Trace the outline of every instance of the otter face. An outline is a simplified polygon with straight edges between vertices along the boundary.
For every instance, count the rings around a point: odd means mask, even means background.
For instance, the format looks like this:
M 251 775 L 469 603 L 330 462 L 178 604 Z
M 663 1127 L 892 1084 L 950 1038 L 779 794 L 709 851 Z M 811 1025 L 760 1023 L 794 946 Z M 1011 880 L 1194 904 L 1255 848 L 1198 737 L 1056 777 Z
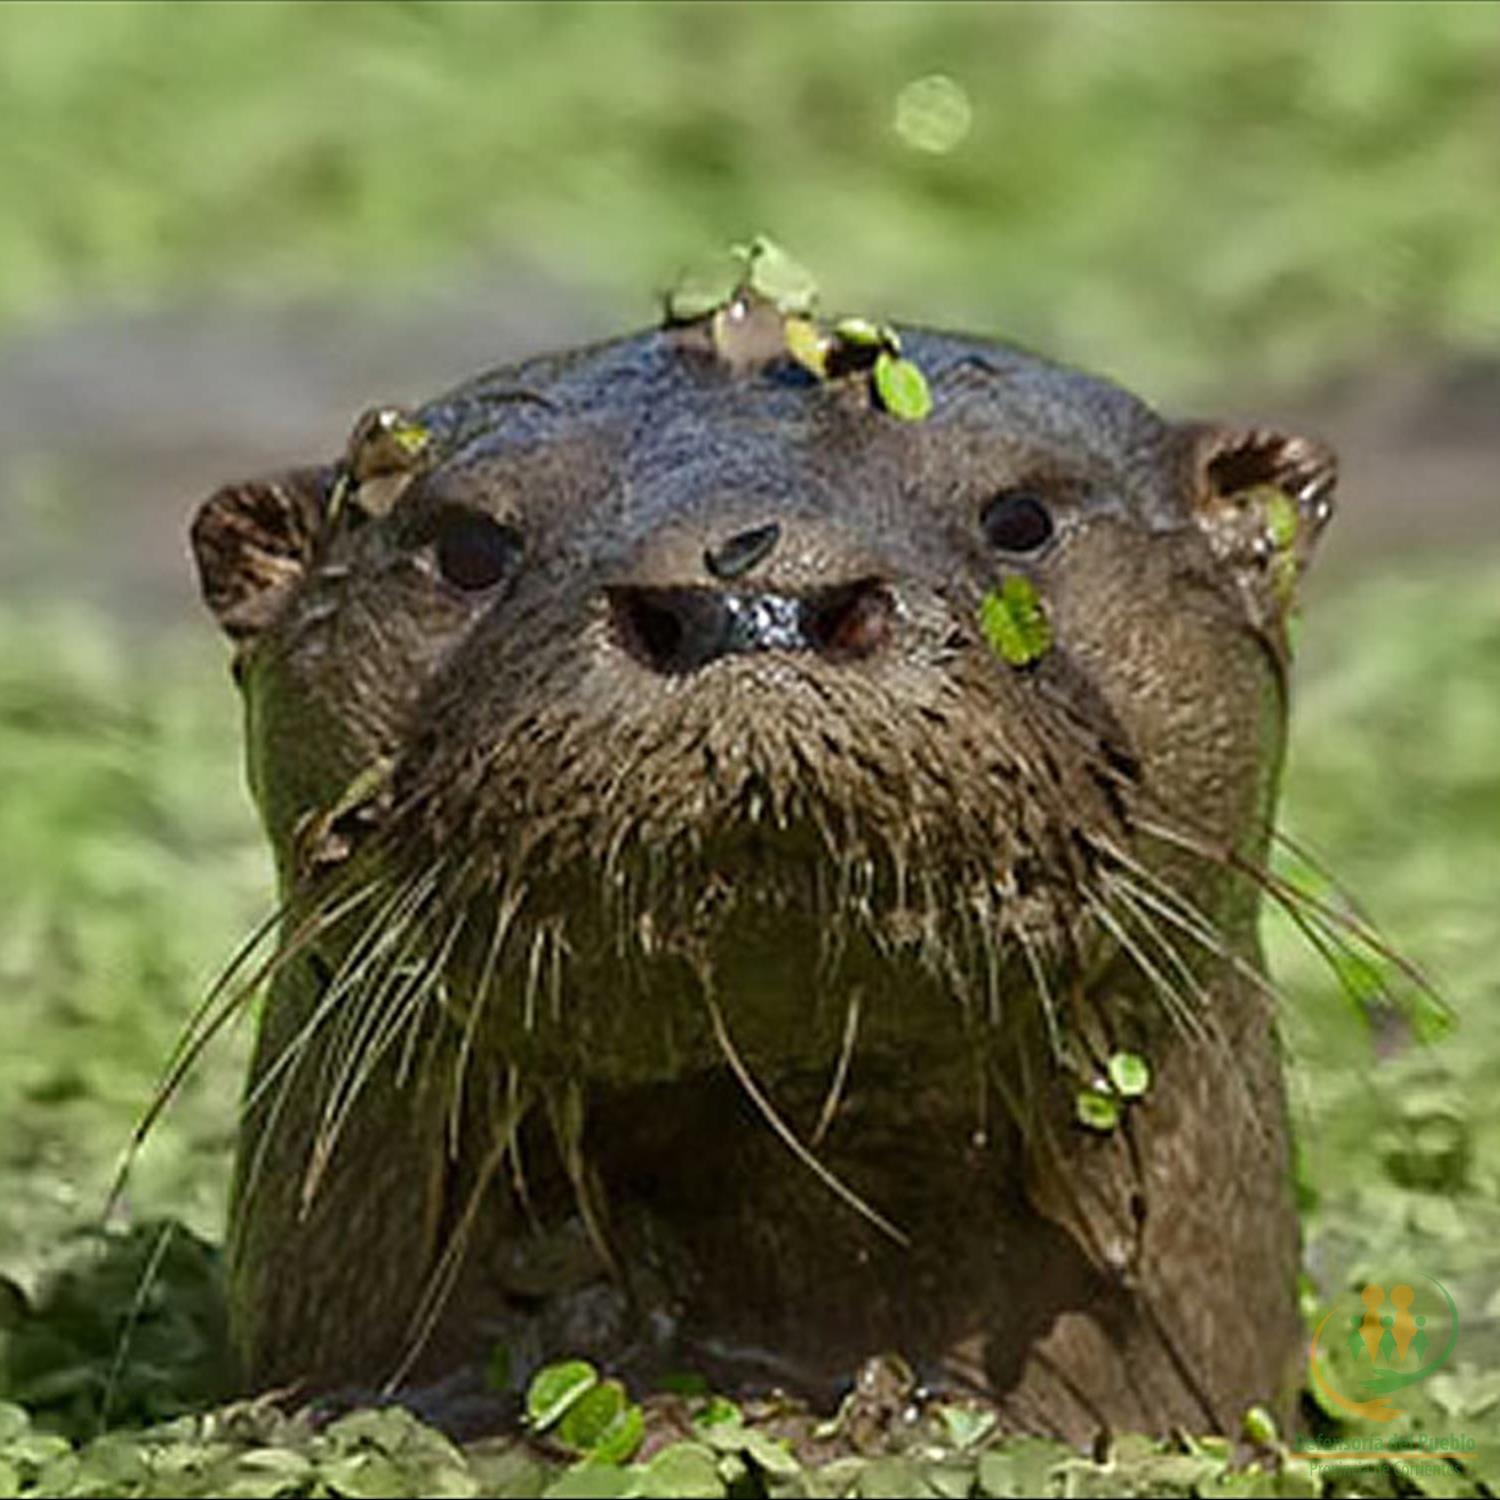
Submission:
M 611 993 L 776 983 L 788 933 L 804 930 L 851 975 L 886 964 L 991 1010 L 998 974 L 1035 972 L 1111 941 L 1104 872 L 1131 863 L 1179 879 L 1189 844 L 1259 854 L 1280 755 L 1286 617 L 1293 585 L 1329 512 L 1334 460 L 1314 443 L 1263 432 L 1172 426 L 1117 387 L 1000 345 L 912 330 L 901 336 L 934 395 L 930 417 L 906 422 L 874 405 L 860 379 L 814 380 L 785 355 L 776 314 L 752 308 L 773 335 L 760 352 L 728 358 L 695 324 L 486 374 L 412 413 L 366 418 L 341 462 L 219 491 L 193 528 L 205 597 L 233 638 L 247 706 L 250 776 L 290 894 L 369 843 L 386 870 L 467 921 L 431 936 L 472 980 L 487 963 L 534 974 L 544 949 L 562 974 L 608 976 Z M 994 649 L 984 612 L 1015 596 L 1035 604 L 1033 644 L 1018 655 Z M 348 794 L 380 783 L 361 834 Z M 569 1022 L 593 1047 L 611 1021 Z

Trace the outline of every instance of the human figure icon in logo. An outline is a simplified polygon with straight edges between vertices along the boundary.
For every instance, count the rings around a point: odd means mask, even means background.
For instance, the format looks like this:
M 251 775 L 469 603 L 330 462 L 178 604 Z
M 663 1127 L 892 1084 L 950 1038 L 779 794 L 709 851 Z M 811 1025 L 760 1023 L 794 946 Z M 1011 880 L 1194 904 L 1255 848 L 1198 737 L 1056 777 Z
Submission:
M 1418 1320 L 1414 1319 L 1411 1308 L 1415 1293 L 1410 1285 L 1399 1284 L 1390 1289 L 1389 1299 L 1395 1313 L 1392 1330 L 1394 1345 L 1394 1363 L 1403 1363 L 1418 1327 Z
M 1361 1322 L 1360 1330 L 1369 1362 L 1373 1365 L 1378 1363 L 1384 1331 L 1379 1311 L 1385 1300 L 1385 1290 L 1378 1284 L 1370 1283 L 1364 1287 L 1361 1296 L 1365 1309 Z

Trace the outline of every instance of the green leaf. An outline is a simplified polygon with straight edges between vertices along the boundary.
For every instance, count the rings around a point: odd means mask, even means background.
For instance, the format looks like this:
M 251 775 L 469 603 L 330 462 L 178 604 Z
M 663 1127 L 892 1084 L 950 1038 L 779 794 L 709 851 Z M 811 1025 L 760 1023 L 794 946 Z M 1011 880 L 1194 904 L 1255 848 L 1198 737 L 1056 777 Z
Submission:
M 1072 1450 L 1046 1439 L 1021 1439 L 1007 1442 L 1003 1448 L 988 1450 L 980 1455 L 978 1477 L 983 1494 L 999 1497 L 1044 1495 L 1048 1493 L 1052 1476 L 1059 1466 L 1077 1458 Z
M 712 1395 L 702 1410 L 694 1416 L 694 1425 L 701 1428 L 712 1427 L 728 1423 L 741 1424 L 743 1419 L 740 1407 L 729 1399 L 720 1395 Z
M 960 1449 L 967 1449 L 982 1441 L 994 1427 L 998 1419 L 994 1412 L 953 1404 L 943 1404 L 936 1409 L 952 1447 Z
M 676 1497 L 718 1497 L 727 1493 L 718 1470 L 718 1460 L 713 1451 L 703 1445 L 689 1442 L 679 1442 L 659 1451 L 643 1468 L 644 1487 L 647 1494 L 672 1500 Z
M 581 1452 L 589 1452 L 628 1405 L 624 1389 L 618 1381 L 611 1380 L 597 1384 L 580 1395 L 571 1403 L 556 1425 L 555 1438 Z
M 1051 646 L 1051 627 L 1033 584 L 1024 575 L 1011 575 L 1004 580 L 1000 589 L 986 593 L 980 605 L 980 626 L 986 640 L 997 655 L 1013 666 L 1027 666 L 1042 657 Z
M 708 316 L 731 300 L 743 282 L 745 271 L 744 253 L 724 252 L 686 270 L 666 298 L 668 320 L 675 323 L 693 322 Z
M 757 236 L 749 248 L 747 281 L 751 290 L 773 304 L 784 313 L 805 315 L 811 312 L 817 298 L 817 284 L 811 273 L 768 237 Z
M 623 1386 L 612 1380 L 594 1386 L 575 1399 L 558 1423 L 555 1435 L 559 1441 L 598 1462 L 619 1463 L 628 1459 L 638 1447 L 644 1435 L 644 1419 L 640 1408 L 629 1402 Z
M 565 1471 L 542 1492 L 543 1500 L 611 1500 L 634 1493 L 640 1476 L 618 1466 L 596 1463 L 589 1461 L 578 1465 Z
M 861 1472 L 856 1493 L 865 1500 L 904 1500 L 908 1497 L 927 1497 L 935 1493 L 926 1483 L 920 1466 L 911 1459 L 901 1455 L 873 1458 Z
M 1301 527 L 1301 514 L 1295 501 L 1280 487 L 1272 485 L 1258 485 L 1247 492 L 1246 498 L 1259 506 L 1268 537 L 1279 552 L 1289 549 L 1296 543 Z
M 876 390 L 885 409 L 902 420 L 919 421 L 927 417 L 932 410 L 932 397 L 924 376 L 915 364 L 884 349 L 876 361 L 873 376 Z
M 30 1425 L 30 1418 L 25 1408 L 7 1401 L 0 1401 L 0 1443 L 6 1443 L 27 1431 Z
M 784 337 L 786 348 L 792 359 L 822 380 L 827 374 L 827 345 L 823 335 L 815 323 L 806 318 L 790 317 L 784 321 Z
M 403 1472 L 391 1459 L 377 1452 L 366 1452 L 338 1459 L 329 1464 L 320 1466 L 319 1473 L 322 1480 L 335 1494 L 357 1500 L 380 1500 L 384 1497 L 411 1495 L 414 1491 Z
M 1092 1088 L 1080 1089 L 1075 1096 L 1075 1115 L 1079 1122 L 1089 1128 L 1104 1133 L 1112 1132 L 1119 1125 L 1122 1111 L 1120 1100 L 1114 1095 Z
M 784 1442 L 754 1428 L 742 1429 L 744 1441 L 740 1449 L 763 1470 L 772 1476 L 789 1477 L 802 1473 L 802 1465 Z
M 1127 1099 L 1135 1099 L 1144 1096 L 1150 1087 L 1151 1073 L 1148 1062 L 1138 1054 L 1127 1052 L 1117 1052 L 1107 1060 L 1107 1071 L 1110 1081 L 1119 1095 Z
M 527 1391 L 526 1410 L 528 1421 L 535 1430 L 542 1431 L 556 1423 L 569 1408 L 600 1381 L 594 1366 L 584 1361 L 567 1361 L 545 1367 L 533 1378 Z
M 766 1472 L 774 1475 L 789 1476 L 803 1472 L 800 1463 L 781 1443 L 762 1432 L 743 1425 L 739 1420 L 722 1420 L 708 1424 L 699 1424 L 699 1435 L 704 1443 L 721 1453 L 741 1453 L 747 1455 Z
M 834 329 L 835 336 L 843 343 L 860 347 L 878 347 L 889 348 L 894 353 L 899 353 L 899 341 L 894 339 L 893 331 L 864 318 L 850 317 L 839 320 Z
M 240 1455 L 236 1461 L 237 1467 L 280 1475 L 295 1482 L 305 1478 L 312 1468 L 312 1462 L 307 1454 L 295 1449 L 276 1447 L 267 1447 L 248 1451 Z
M 1246 1441 L 1264 1447 L 1274 1446 L 1279 1440 L 1279 1433 L 1274 1417 L 1263 1405 L 1254 1405 L 1246 1410 L 1242 1419 L 1242 1433 Z

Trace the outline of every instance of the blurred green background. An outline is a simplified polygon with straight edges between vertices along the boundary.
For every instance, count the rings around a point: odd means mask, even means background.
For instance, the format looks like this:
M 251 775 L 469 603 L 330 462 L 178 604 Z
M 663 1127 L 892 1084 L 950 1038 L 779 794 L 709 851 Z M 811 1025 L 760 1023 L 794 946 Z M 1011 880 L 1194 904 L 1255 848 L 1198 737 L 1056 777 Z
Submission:
M 0 1072 L 0 1272 L 31 1294 L 70 1230 L 90 1220 L 171 1041 L 222 961 L 270 903 L 269 875 L 239 776 L 236 708 L 213 627 L 194 613 L 182 531 L 193 502 L 236 473 L 336 450 L 356 411 L 376 400 L 419 397 L 489 361 L 650 321 L 679 268 L 705 250 L 765 230 L 814 268 L 830 305 L 1011 337 L 1108 373 L 1173 410 L 1253 411 L 1331 437 L 1345 453 L 1345 505 L 1307 611 L 1284 824 L 1320 853 L 1453 1004 L 1459 1029 L 1432 1049 L 1389 1044 L 1347 1006 L 1336 979 L 1281 922 L 1267 924 L 1274 965 L 1290 993 L 1286 1026 L 1303 1145 L 1310 1272 L 1323 1293 L 1368 1270 L 1440 1276 L 1458 1297 L 1466 1331 L 1440 1409 L 1455 1421 L 1500 1419 L 1500 560 L 1500 8 L 1492 4 L 345 4 L 10 4 L 0 18 Z M 203 1063 L 141 1159 L 120 1215 L 126 1224 L 168 1212 L 218 1234 L 243 1032 Z

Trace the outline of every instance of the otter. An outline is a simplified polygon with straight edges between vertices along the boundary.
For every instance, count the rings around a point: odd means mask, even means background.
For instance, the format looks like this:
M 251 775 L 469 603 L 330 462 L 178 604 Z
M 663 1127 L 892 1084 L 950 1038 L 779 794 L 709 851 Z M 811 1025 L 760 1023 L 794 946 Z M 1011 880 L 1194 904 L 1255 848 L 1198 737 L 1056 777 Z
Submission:
M 338 458 L 220 490 L 200 508 L 191 534 L 206 602 L 232 640 L 247 729 L 249 781 L 275 855 L 283 897 L 272 951 L 240 989 L 268 988 L 240 1124 L 229 1242 L 231 1321 L 253 1387 L 422 1389 L 503 1353 L 513 1385 L 550 1359 L 581 1354 L 638 1379 L 691 1368 L 732 1389 L 775 1387 L 827 1402 L 867 1356 L 896 1351 L 926 1383 L 991 1401 L 1005 1429 L 1089 1442 L 1104 1430 L 1235 1430 L 1253 1402 L 1287 1417 L 1297 1387 L 1299 1246 L 1276 1016 L 1256 932 L 1286 724 L 1289 620 L 1299 577 L 1330 514 L 1336 460 L 1318 441 L 1271 431 L 1169 421 L 1117 385 L 1000 342 L 911 328 L 823 327 L 745 286 L 711 312 L 485 374 L 422 406 L 367 412 Z M 916 379 L 916 401 L 892 398 L 891 372 Z

